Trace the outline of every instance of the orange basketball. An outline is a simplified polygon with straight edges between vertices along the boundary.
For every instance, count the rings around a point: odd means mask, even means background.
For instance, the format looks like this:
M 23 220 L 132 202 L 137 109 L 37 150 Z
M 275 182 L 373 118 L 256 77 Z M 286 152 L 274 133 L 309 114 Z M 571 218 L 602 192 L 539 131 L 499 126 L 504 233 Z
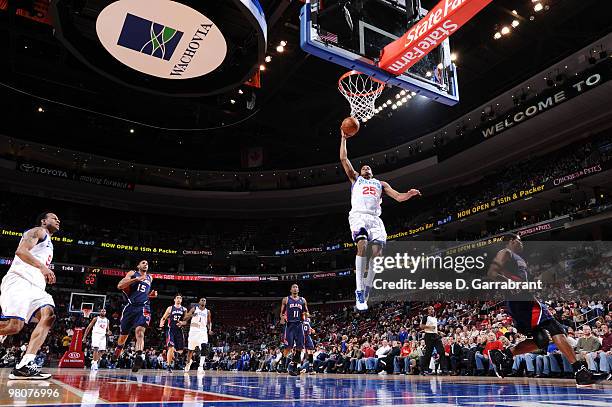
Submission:
M 353 117 L 348 117 L 343 120 L 341 127 L 342 130 L 347 137 L 351 137 L 353 136 L 359 131 L 360 127 L 359 121 Z

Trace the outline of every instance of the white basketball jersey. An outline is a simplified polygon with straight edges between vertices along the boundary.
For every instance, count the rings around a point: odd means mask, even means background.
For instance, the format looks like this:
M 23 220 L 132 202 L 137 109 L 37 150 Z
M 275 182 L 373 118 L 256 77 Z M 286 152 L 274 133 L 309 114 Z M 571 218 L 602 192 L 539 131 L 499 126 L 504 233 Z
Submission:
M 28 281 L 32 284 L 44 290 L 46 286 L 46 282 L 44 277 L 38 268 L 32 266 L 24 262 L 17 256 L 15 256 L 8 272 L 18 275 Z M 42 263 L 48 267 L 51 263 L 53 258 L 53 246 L 50 235 L 46 234 L 44 238 L 37 243 L 29 252 L 32 255 Z M 29 230 L 23 233 L 25 235 Z
M 383 189 L 381 182 L 378 180 L 373 178 L 369 180 L 359 176 L 352 186 L 351 193 L 351 200 L 352 208 L 350 212 L 351 214 L 358 213 L 380 216 L 381 212 L 382 193 Z
M 108 328 L 108 320 L 107 318 L 97 317 L 96 323 L 94 325 L 92 330 L 92 334 L 97 335 L 106 335 Z
M 192 316 L 190 326 L 191 329 L 207 330 L 208 316 L 208 312 L 209 312 L 207 308 L 201 309 L 196 305 L 195 310 Z

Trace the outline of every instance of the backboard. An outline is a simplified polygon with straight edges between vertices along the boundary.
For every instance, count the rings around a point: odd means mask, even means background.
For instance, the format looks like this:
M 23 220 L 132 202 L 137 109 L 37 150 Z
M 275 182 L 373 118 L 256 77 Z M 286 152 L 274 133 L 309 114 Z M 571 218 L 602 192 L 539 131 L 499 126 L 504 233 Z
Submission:
M 311 0 L 303 6 L 300 16 L 300 28 L 301 46 L 304 51 L 331 62 L 369 75 L 389 85 L 398 87 L 430 98 L 444 104 L 451 105 L 458 103 L 459 97 L 456 68 L 451 59 L 450 42 L 446 40 L 403 74 L 396 76 L 382 69 L 377 66 L 382 48 L 405 34 L 412 25 L 428 13 L 426 9 L 411 10 L 411 4 L 406 8 L 405 0 Z
M 82 313 L 84 309 L 92 309 L 92 315 L 98 315 L 101 309 L 105 308 L 106 302 L 106 295 L 84 293 L 80 293 L 72 292 L 70 298 L 69 307 L 68 311 L 71 313 Z

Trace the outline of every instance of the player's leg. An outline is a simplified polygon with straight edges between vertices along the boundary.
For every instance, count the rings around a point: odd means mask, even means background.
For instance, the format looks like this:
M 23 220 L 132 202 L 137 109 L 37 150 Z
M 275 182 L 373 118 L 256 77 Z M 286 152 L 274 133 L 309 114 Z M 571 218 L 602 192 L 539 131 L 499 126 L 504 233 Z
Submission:
M 365 215 L 361 214 L 351 214 L 349 217 L 349 222 L 353 240 L 356 244 L 357 250 L 355 261 L 356 295 L 356 306 L 358 310 L 367 310 L 367 305 L 365 304 L 364 285 L 364 276 L 367 265 L 367 259 L 366 254 L 367 248 L 367 244 L 369 237 L 366 227 Z
M 364 292 L 366 303 L 373 287 L 373 281 L 375 277 L 373 270 L 375 258 L 382 256 L 382 250 L 386 242 L 387 234 L 383 223 L 379 216 L 371 216 L 366 226 L 369 233 L 370 241 L 370 245 L 372 248 L 371 256 L 368 263 L 368 273 L 365 282 L 365 288 Z
M 200 345 L 200 357 L 198 371 L 201 371 L 200 372 L 204 370 L 204 364 L 209 352 L 208 336 L 207 332 L 202 332 L 198 339 L 199 339 Z
M 38 321 L 36 326 L 32 333 L 25 353 L 21 360 L 9 376 L 12 379 L 48 379 L 52 375 L 40 373 L 40 370 L 34 362 L 37 353 L 40 349 L 46 339 L 48 334 L 56 319 L 54 311 L 53 304 L 41 306 L 33 315 L 30 319 Z M 53 302 L 49 295 L 50 302 Z
M 376 273 L 373 271 L 375 258 L 382 256 L 383 243 L 377 241 L 372 241 L 371 246 L 372 250 L 370 260 L 369 258 L 368 265 L 367 276 L 365 280 L 365 287 L 364 291 L 366 302 L 370 295 L 373 286 L 373 282 Z
M 0 336 L 5 336 L 3 337 L 14 335 L 19 333 L 23 328 L 25 324 L 23 320 L 16 318 L 11 318 L 0 321 Z M 0 342 L 0 343 L 4 341 L 4 337 Z
M 145 326 L 137 326 L 135 329 L 136 346 L 135 347 L 136 351 L 136 355 L 132 369 L 133 372 L 136 372 L 143 367 L 144 363 L 144 357 L 143 352 L 144 348 Z

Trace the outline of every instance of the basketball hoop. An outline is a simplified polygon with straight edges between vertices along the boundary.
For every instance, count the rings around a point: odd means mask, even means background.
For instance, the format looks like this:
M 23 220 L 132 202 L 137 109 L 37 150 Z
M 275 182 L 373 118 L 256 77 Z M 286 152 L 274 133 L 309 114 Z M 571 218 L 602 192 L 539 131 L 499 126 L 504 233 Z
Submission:
M 90 316 L 93 310 L 94 309 L 88 308 L 83 308 L 82 310 L 84 318 L 89 319 Z
M 350 105 L 351 109 L 351 116 L 356 118 L 362 122 L 367 120 L 374 116 L 375 112 L 375 104 L 376 100 L 381 94 L 385 87 L 385 83 L 360 72 L 353 70 L 342 75 L 338 82 L 338 88 L 341 94 L 346 98 Z

